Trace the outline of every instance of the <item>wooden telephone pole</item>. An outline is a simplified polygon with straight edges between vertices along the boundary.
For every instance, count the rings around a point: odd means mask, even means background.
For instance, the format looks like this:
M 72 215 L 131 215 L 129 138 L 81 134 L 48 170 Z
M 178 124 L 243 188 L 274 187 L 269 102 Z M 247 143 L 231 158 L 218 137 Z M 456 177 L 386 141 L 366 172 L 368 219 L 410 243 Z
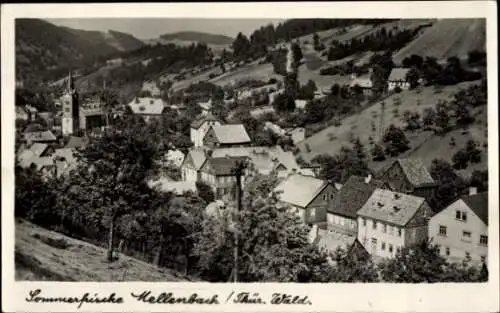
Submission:
M 238 233 L 239 217 L 239 213 L 241 209 L 242 203 L 242 189 L 241 180 L 245 173 L 245 170 L 247 166 L 246 162 L 238 162 L 234 168 L 233 167 L 232 173 L 236 178 L 236 211 L 233 218 L 234 230 L 234 237 L 233 260 L 233 272 L 232 274 L 234 283 L 238 282 L 238 276 L 239 248 Z

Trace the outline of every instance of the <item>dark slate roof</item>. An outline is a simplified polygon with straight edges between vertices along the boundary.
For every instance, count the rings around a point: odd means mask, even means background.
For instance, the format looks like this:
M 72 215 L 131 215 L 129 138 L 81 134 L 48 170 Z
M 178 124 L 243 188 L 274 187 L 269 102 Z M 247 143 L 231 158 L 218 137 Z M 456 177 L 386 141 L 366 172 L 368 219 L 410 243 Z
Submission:
M 357 212 L 365 203 L 370 197 L 376 188 L 384 188 L 385 183 L 379 180 L 374 179 L 370 179 L 369 183 L 365 183 L 365 177 L 355 176 L 351 176 L 342 187 L 335 197 L 333 206 L 328 208 L 328 212 L 331 213 L 341 215 L 353 219 L 357 219 Z
M 232 171 L 236 166 L 238 162 L 246 161 L 247 157 L 221 157 L 219 158 L 209 158 L 206 162 L 207 166 L 209 166 L 213 169 L 213 173 L 218 176 L 223 176 L 232 175 Z
M 398 159 L 397 161 L 400 165 L 403 171 L 411 184 L 415 187 L 433 186 L 435 183 L 431 175 L 423 163 L 420 159 L 404 158 L 406 159 Z
M 194 120 L 191 124 L 191 128 L 199 129 L 203 124 L 204 122 L 209 121 L 215 121 L 220 122 L 220 120 L 211 113 L 209 111 L 209 113 L 205 115 L 201 115 Z
M 465 202 L 470 209 L 487 225 L 488 225 L 488 192 L 482 192 L 484 193 L 480 193 L 473 195 L 461 196 L 461 200 Z

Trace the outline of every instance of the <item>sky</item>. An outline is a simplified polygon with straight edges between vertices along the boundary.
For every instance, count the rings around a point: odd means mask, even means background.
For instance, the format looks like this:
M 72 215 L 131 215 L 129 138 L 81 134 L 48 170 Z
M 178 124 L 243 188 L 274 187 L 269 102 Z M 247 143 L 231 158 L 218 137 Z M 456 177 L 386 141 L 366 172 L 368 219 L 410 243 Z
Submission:
M 113 30 L 128 33 L 139 39 L 151 39 L 156 38 L 163 34 L 184 31 L 198 31 L 229 36 L 234 38 L 240 32 L 248 36 L 256 29 L 270 23 L 277 24 L 283 20 L 277 19 L 221 19 L 181 18 L 114 18 L 72 18 L 70 19 L 45 19 L 49 22 L 59 26 L 64 26 L 77 29 L 104 31 Z

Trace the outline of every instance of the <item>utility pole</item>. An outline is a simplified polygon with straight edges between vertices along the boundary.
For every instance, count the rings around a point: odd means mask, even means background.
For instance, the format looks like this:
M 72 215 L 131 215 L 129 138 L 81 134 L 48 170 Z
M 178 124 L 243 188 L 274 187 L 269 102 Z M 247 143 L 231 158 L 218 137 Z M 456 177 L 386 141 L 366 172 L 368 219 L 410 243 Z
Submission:
M 233 218 L 234 230 L 234 237 L 233 260 L 233 280 L 235 283 L 238 282 L 238 273 L 239 251 L 238 228 L 239 224 L 239 214 L 241 209 L 242 203 L 242 188 L 241 181 L 242 177 L 245 173 L 245 170 L 247 166 L 245 162 L 237 162 L 236 166 L 232 169 L 232 173 L 236 179 L 236 211 Z

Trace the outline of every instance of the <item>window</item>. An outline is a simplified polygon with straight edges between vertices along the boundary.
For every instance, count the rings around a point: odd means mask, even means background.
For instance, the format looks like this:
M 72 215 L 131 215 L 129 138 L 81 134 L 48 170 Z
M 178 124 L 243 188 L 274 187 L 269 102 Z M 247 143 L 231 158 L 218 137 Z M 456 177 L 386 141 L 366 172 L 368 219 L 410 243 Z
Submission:
M 481 262 L 484 263 L 486 262 L 486 256 L 481 256 Z
M 402 250 L 401 249 L 398 245 L 396 248 L 396 252 L 398 253 Z
M 393 235 L 393 227 L 389 225 L 388 228 L 388 233 L 391 235 Z
M 442 236 L 446 236 L 447 234 L 447 227 L 445 226 L 441 226 L 440 224 L 439 229 L 439 235 Z
M 459 220 L 466 222 L 467 220 L 467 212 L 465 212 L 457 210 L 456 213 L 456 219 Z
M 311 208 L 310 212 L 310 216 L 313 220 L 315 217 L 315 208 Z
M 372 222 L 373 228 L 373 229 L 377 229 L 377 222 L 375 221 Z
M 69 113 L 70 112 L 70 108 L 68 107 L 66 107 L 65 110 L 65 112 Z
M 381 250 L 385 250 L 386 245 L 385 242 L 382 242 L 381 246 Z
M 325 202 L 327 199 L 327 194 L 323 194 L 323 197 L 322 197 Z
M 386 233 L 387 231 L 387 225 L 385 224 L 383 224 L 382 228 L 383 226 L 383 233 Z
M 463 231 L 463 235 L 462 239 L 465 241 L 470 241 L 471 237 L 471 232 L 467 231 Z
M 398 236 L 401 237 L 402 235 L 402 229 L 401 228 L 397 228 L 398 232 Z
M 445 252 L 446 256 L 449 256 L 450 254 L 450 248 L 448 247 L 446 247 L 446 251 Z
M 388 249 L 391 254 L 393 251 L 393 245 L 391 244 L 390 243 Z
M 488 243 L 488 236 L 482 235 L 481 234 L 479 244 L 481 245 L 485 245 L 485 247 Z
M 334 194 L 332 194 L 334 193 L 330 194 L 330 200 L 333 200 L 334 198 Z
M 365 226 L 366 226 L 366 218 L 362 218 L 362 225 Z
M 377 246 L 377 240 L 376 238 L 372 238 L 371 240 L 372 244 L 372 250 L 375 251 Z
M 465 257 L 466 259 L 470 259 L 471 257 L 470 258 L 470 253 L 469 252 L 465 252 Z

